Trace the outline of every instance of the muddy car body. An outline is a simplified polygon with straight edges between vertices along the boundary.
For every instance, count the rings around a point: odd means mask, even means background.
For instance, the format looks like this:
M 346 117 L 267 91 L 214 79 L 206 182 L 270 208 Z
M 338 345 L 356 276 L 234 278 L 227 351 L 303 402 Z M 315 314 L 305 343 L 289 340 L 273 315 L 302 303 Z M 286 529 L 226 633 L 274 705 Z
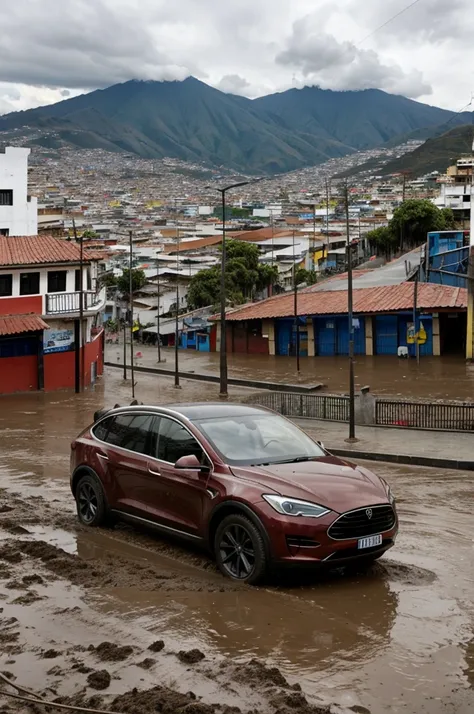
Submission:
M 260 581 L 273 565 L 339 566 L 349 563 L 370 563 L 394 545 L 398 527 L 395 503 L 387 483 L 366 469 L 333 456 L 291 422 L 269 410 L 237 404 L 195 404 L 164 407 L 138 405 L 102 411 L 93 425 L 81 433 L 71 446 L 71 485 L 80 520 L 90 526 L 100 525 L 108 519 L 122 519 L 151 526 L 167 533 L 199 543 L 209 548 L 223 573 L 230 577 L 252 583 Z

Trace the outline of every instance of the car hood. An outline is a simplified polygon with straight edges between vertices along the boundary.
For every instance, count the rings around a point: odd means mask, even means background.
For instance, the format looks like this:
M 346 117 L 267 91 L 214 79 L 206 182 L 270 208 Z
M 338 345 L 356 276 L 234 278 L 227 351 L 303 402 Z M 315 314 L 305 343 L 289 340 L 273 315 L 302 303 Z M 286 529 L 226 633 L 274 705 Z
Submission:
M 332 456 L 327 455 L 307 462 L 268 465 L 251 467 L 231 467 L 235 476 L 257 484 L 262 488 L 262 493 L 268 492 L 318 503 L 339 513 L 358 508 L 383 503 L 389 503 L 385 487 L 379 477 L 364 468 Z

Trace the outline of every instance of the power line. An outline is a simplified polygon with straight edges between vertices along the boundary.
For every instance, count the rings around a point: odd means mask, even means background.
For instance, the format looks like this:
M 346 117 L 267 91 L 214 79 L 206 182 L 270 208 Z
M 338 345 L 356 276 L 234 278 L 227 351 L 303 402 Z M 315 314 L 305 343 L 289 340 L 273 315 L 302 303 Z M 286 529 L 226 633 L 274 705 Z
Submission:
M 391 17 L 381 25 L 376 28 L 372 31 L 355 45 L 359 45 L 361 44 L 371 37 L 376 33 L 385 27 L 389 24 L 394 20 L 406 12 L 422 0 L 416 0 L 407 6 Z

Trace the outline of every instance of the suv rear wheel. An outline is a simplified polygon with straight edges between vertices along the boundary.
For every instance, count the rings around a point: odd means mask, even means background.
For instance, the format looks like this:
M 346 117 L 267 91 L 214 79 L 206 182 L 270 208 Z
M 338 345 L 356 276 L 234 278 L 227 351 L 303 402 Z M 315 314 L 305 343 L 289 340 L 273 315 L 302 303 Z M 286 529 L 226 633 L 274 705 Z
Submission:
M 222 573 L 230 578 L 251 584 L 255 584 L 263 579 L 268 569 L 268 559 L 262 534 L 252 521 L 245 516 L 237 513 L 228 516 L 222 520 L 216 531 L 214 543 L 214 550 L 217 563 Z
M 77 485 L 75 494 L 78 518 L 82 524 L 92 527 L 97 527 L 105 524 L 107 513 L 107 507 L 103 490 L 99 480 L 90 473 L 81 477 Z

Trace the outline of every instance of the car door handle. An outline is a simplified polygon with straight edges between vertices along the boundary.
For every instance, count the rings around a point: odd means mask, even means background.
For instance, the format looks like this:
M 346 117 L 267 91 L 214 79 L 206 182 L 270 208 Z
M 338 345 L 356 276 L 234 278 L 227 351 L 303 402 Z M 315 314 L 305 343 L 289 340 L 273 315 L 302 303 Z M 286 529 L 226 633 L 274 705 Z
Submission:
M 157 476 L 161 476 L 161 472 L 153 469 L 149 466 L 148 468 L 148 472 L 153 475 Z
M 99 453 L 97 453 L 97 456 L 102 459 L 108 462 L 109 458 L 107 455 Z

